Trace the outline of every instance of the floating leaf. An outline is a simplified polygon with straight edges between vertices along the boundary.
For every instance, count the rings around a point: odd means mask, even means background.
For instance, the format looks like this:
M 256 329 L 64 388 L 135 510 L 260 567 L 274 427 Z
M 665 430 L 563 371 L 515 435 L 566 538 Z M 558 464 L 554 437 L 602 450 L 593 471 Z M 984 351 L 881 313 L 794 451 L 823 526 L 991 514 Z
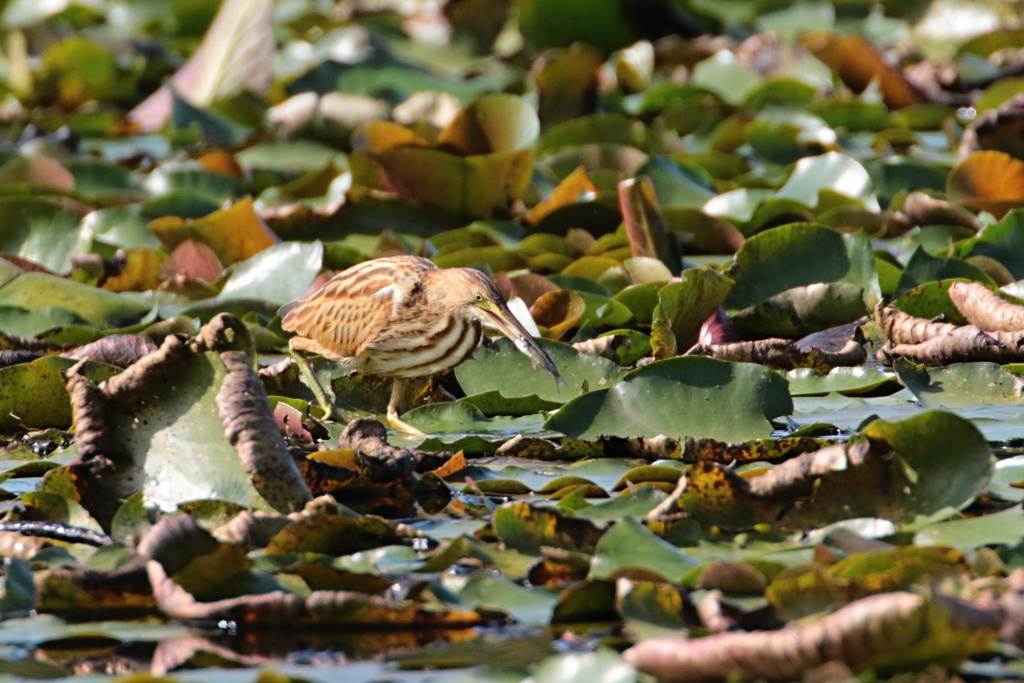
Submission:
M 65 319 L 62 324 L 84 320 L 98 327 L 122 327 L 139 322 L 150 307 L 127 297 L 66 279 L 40 273 L 23 273 L 0 287 L 0 307 L 11 307 L 40 312 L 57 309 L 64 309 L 74 314 L 75 320 Z
M 730 279 L 709 268 L 685 270 L 678 281 L 666 285 L 657 292 L 658 303 L 653 312 L 651 338 L 652 350 L 656 358 L 662 359 L 681 354 L 696 343 L 702 325 L 726 299 L 734 283 Z
M 794 288 L 773 296 L 754 306 L 738 311 L 731 316 L 730 320 L 741 337 L 762 339 L 773 338 L 796 338 L 826 330 L 858 320 L 868 313 L 864 289 L 858 285 L 842 282 L 835 282 Z
M 927 254 L 922 248 L 918 247 L 911 256 L 901 275 L 894 294 L 899 298 L 919 285 L 940 280 L 964 280 L 981 282 L 995 287 L 996 283 L 987 274 L 977 267 L 960 259 L 936 257 Z
M 50 427 L 65 428 L 70 426 L 72 421 L 71 404 L 61 373 L 75 365 L 77 361 L 66 358 L 45 356 L 28 363 L 12 365 L 0 369 L 0 428 L 9 430 L 21 427 L 44 428 Z M 119 373 L 121 368 L 89 360 L 80 369 L 83 375 L 94 381 L 103 381 Z
M 0 251 L 18 255 L 58 273 L 67 273 L 71 268 L 71 259 L 87 253 L 91 242 L 91 234 L 81 225 L 81 218 L 63 206 L 40 198 L 22 197 L 0 197 Z
M 837 152 L 830 152 L 819 156 L 804 158 L 797 162 L 793 171 L 783 187 L 775 194 L 778 199 L 793 199 L 812 207 L 818 207 L 822 196 L 823 191 L 830 191 L 856 200 L 866 208 L 875 211 L 879 210 L 878 202 L 872 190 L 872 181 L 866 169 L 857 161 L 851 157 Z
M 533 160 L 533 150 L 510 150 L 467 157 L 461 157 L 440 150 L 417 147 L 394 147 L 373 152 L 372 156 L 386 174 L 389 187 L 400 194 L 457 215 L 487 217 L 497 208 L 522 195 L 529 181 Z
M 260 299 L 277 304 L 283 304 L 303 296 L 321 269 L 323 257 L 323 245 L 318 242 L 307 244 L 292 242 L 286 242 L 269 247 L 256 255 L 238 264 L 220 292 L 220 298 L 243 298 Z
M 522 98 L 507 94 L 484 95 L 462 109 L 438 137 L 437 144 L 442 147 L 452 148 L 460 154 L 467 156 L 532 148 L 539 134 L 540 126 L 536 112 Z
M 540 344 L 550 353 L 567 385 L 559 387 L 552 377 L 539 368 L 533 367 L 530 360 L 515 348 L 510 340 L 500 339 L 495 343 L 479 348 L 454 371 L 464 391 L 471 395 L 496 390 L 505 398 L 516 398 L 534 395 L 543 400 L 562 404 L 586 391 L 608 386 L 619 380 L 625 373 L 616 363 L 594 355 L 580 353 L 567 344 L 540 340 Z
M 211 248 L 224 265 L 231 265 L 247 259 L 272 246 L 279 241 L 256 214 L 251 198 L 245 198 L 226 208 L 192 221 L 172 217 L 162 218 L 150 224 L 150 229 L 168 249 L 173 249 L 186 240 L 191 240 L 205 244 Z
M 547 546 L 586 553 L 592 553 L 602 535 L 601 531 L 591 522 L 566 516 L 554 510 L 541 508 L 520 502 L 513 502 L 501 506 L 495 511 L 493 519 L 494 531 L 505 545 L 522 553 L 537 554 L 542 546 Z
M 866 233 L 843 235 L 829 228 L 811 224 L 791 224 L 762 232 L 748 239 L 736 255 L 734 264 L 724 273 L 736 282 L 726 302 L 731 308 L 747 308 L 794 287 L 822 282 L 847 282 L 869 290 L 878 286 L 874 268 L 874 258 Z
M 792 396 L 823 394 L 834 392 L 843 394 L 854 395 L 871 391 L 887 383 L 893 382 L 896 378 L 888 371 L 878 367 L 838 367 L 825 374 L 811 368 L 803 368 L 790 371 L 785 375 L 789 383 L 789 391 Z
M 1019 405 L 1021 397 L 1024 393 L 1024 378 L 994 363 L 958 363 L 944 367 L 927 367 L 900 359 L 893 366 L 899 379 L 914 395 L 923 406 L 930 408 L 961 409 L 983 404 L 994 405 Z
M 1000 218 L 1010 209 L 1024 201 L 1024 162 L 1000 151 L 981 151 L 973 153 L 953 167 L 947 178 L 947 191 L 951 200 L 957 201 L 971 208 L 988 210 Z
M 871 43 L 859 34 L 851 34 L 840 37 L 834 35 L 810 34 L 800 41 L 813 54 L 836 72 L 851 89 L 858 93 L 864 90 L 873 81 L 877 80 L 886 105 L 894 110 L 914 104 L 917 100 L 913 90 L 902 73 L 886 62 Z
M 602 536 L 597 546 L 591 572 L 591 578 L 613 578 L 633 570 L 654 580 L 662 579 L 676 584 L 699 563 L 680 550 L 654 534 L 633 517 L 624 517 Z
M 68 385 L 75 411 L 76 439 L 81 456 L 100 452 L 117 462 L 117 471 L 103 474 L 89 486 L 87 508 L 100 518 L 109 518 L 115 511 L 104 509 L 117 500 L 143 490 L 147 504 L 167 509 L 191 500 L 217 498 L 245 505 L 269 506 L 287 510 L 301 506 L 311 496 L 284 444 L 263 390 L 246 354 L 228 349 L 252 345 L 243 323 L 223 314 L 201 331 L 201 341 L 188 344 L 170 335 L 161 348 L 112 381 L 97 387 L 79 372 L 69 376 Z
M 547 422 L 545 426 L 579 438 L 595 438 L 601 435 L 686 437 L 698 436 L 727 441 L 741 441 L 767 436 L 771 431 L 769 420 L 791 413 L 792 405 L 784 380 L 777 374 L 752 364 L 731 363 L 693 356 L 669 359 L 650 364 L 629 373 L 617 384 L 609 389 L 594 389 L 569 403 Z

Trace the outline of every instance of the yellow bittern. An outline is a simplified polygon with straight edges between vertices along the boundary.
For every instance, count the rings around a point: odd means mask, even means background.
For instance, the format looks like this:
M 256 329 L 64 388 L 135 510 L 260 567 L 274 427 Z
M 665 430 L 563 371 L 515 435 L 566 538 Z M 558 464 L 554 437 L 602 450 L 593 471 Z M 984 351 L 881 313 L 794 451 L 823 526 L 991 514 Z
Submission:
M 489 323 L 513 340 L 518 349 L 563 383 L 552 359 L 510 311 L 502 294 L 485 274 L 472 268 L 440 269 L 428 259 L 412 256 L 396 256 L 367 261 L 341 272 L 319 290 L 280 309 L 283 330 L 296 332 L 289 344 L 309 385 L 330 414 L 331 405 L 300 352 L 311 352 L 353 368 L 360 373 L 395 378 L 386 415 L 394 427 L 418 434 L 417 429 L 399 419 L 398 411 L 409 378 L 428 376 L 451 370 L 469 356 L 482 339 L 482 323 Z

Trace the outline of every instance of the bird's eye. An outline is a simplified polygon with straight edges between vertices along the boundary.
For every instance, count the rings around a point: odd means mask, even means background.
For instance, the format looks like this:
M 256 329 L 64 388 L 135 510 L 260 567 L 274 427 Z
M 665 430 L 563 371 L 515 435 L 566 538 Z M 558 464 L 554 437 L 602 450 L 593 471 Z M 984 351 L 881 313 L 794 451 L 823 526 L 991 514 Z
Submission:
M 475 295 L 475 301 L 478 302 L 483 302 L 485 297 L 482 293 L 478 292 Z

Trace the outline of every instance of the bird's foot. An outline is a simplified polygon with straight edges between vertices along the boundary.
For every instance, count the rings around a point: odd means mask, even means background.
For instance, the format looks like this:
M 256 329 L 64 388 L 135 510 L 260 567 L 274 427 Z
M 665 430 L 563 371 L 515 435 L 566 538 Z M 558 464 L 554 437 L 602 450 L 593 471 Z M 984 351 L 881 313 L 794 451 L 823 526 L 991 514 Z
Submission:
M 387 413 L 387 420 L 397 430 L 406 432 L 414 436 L 423 436 L 424 432 L 402 420 L 401 419 L 396 411 L 389 409 Z

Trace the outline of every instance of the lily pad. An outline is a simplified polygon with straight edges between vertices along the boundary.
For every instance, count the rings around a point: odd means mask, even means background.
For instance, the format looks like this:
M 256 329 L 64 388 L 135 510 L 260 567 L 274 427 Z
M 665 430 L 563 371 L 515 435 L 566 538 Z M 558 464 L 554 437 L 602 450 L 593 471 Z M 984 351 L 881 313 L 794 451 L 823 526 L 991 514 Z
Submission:
M 28 363 L 12 365 L 0 369 L 0 429 L 10 430 L 22 427 L 44 428 L 48 427 L 67 428 L 72 424 L 71 404 L 61 373 L 76 365 L 76 360 L 52 356 L 45 356 Z M 87 361 L 80 369 L 83 375 L 94 381 L 103 381 L 119 373 L 121 368 L 93 361 Z
M 819 225 L 798 223 L 787 225 L 762 232 L 749 238 L 736 254 L 735 263 L 724 273 L 736 282 L 725 304 L 732 308 L 744 308 L 754 305 L 794 287 L 819 283 L 843 282 L 858 285 L 868 291 L 877 290 L 877 279 L 874 268 L 874 257 L 867 235 L 862 232 L 850 235 L 843 235 L 830 228 Z
M 472 395 L 496 390 L 504 398 L 519 398 L 533 396 L 545 401 L 563 404 L 589 390 L 593 390 L 614 384 L 625 375 L 625 371 L 612 361 L 598 356 L 580 353 L 567 344 L 540 339 L 539 344 L 549 352 L 568 386 L 558 386 L 554 378 L 532 364 L 530 359 L 517 350 L 510 340 L 500 339 L 495 343 L 479 348 L 455 370 L 456 377 L 465 392 Z
M 191 500 L 218 499 L 244 505 L 288 510 L 302 506 L 311 496 L 283 442 L 264 391 L 246 354 L 227 350 L 233 347 L 251 348 L 251 341 L 242 322 L 223 315 L 200 331 L 203 341 L 183 342 L 175 336 L 168 337 L 161 348 L 111 381 L 98 387 L 80 373 L 69 376 L 68 383 L 75 411 L 76 442 L 83 459 L 99 451 L 116 463 L 114 470 L 91 482 L 85 504 L 96 517 L 109 519 L 115 512 L 109 505 L 142 490 L 146 504 L 170 511 Z
M 11 306 L 31 310 L 53 307 L 68 309 L 91 323 L 104 327 L 122 327 L 138 322 L 150 306 L 138 302 L 130 298 L 73 281 L 41 273 L 23 273 L 0 287 L 0 306 Z
M 649 364 L 629 373 L 616 385 L 608 389 L 592 390 L 563 407 L 545 426 L 579 438 L 595 438 L 601 435 L 636 436 L 667 436 L 673 438 L 697 436 L 727 441 L 743 441 L 769 436 L 772 430 L 769 420 L 791 413 L 793 408 L 785 380 L 778 374 L 754 364 L 733 363 L 692 356 L 668 359 Z
M 708 268 L 697 268 L 685 270 L 678 281 L 666 285 L 657 292 L 658 303 L 653 312 L 651 343 L 655 357 L 662 359 L 683 353 L 696 343 L 702 325 L 726 299 L 733 285 L 730 279 Z
M 67 273 L 71 268 L 71 259 L 88 253 L 91 243 L 91 230 L 81 226 L 81 217 L 57 203 L 38 198 L 26 197 L 0 197 L 0 251 L 19 255 L 58 273 Z
M 812 207 L 818 207 L 820 194 L 824 190 L 830 190 L 855 199 L 862 203 L 864 207 L 875 211 L 879 210 L 878 201 L 873 193 L 871 179 L 867 171 L 858 161 L 847 155 L 835 152 L 830 152 L 820 156 L 806 157 L 797 162 L 793 171 L 786 183 L 776 194 L 777 198 L 794 199 Z
M 613 578 L 619 573 L 630 568 L 659 576 L 667 581 L 677 583 L 690 571 L 699 565 L 698 561 L 653 533 L 634 518 L 625 517 L 604 534 L 597 546 L 591 572 L 591 578 Z
M 871 391 L 887 383 L 895 383 L 896 377 L 892 372 L 879 367 L 838 367 L 832 369 L 827 375 L 811 368 L 803 368 L 790 371 L 785 375 L 789 383 L 789 388 L 791 396 L 804 396 L 833 393 L 855 395 Z
M 984 283 L 993 287 L 997 286 L 994 280 L 987 274 L 979 268 L 961 259 L 937 257 L 931 256 L 919 247 L 912 255 L 902 273 L 897 285 L 894 295 L 899 297 L 907 293 L 914 288 L 925 283 L 941 280 L 959 279 Z
M 285 242 L 267 248 L 254 256 L 238 264 L 220 292 L 220 299 L 237 298 L 260 299 L 277 304 L 283 304 L 303 296 L 321 269 L 323 256 L 323 245 L 319 242 L 307 244 L 296 242 Z
M 894 369 L 899 379 L 915 396 L 922 405 L 929 408 L 960 409 L 984 404 L 993 405 L 1020 405 L 1024 389 L 1024 378 L 994 363 L 960 363 L 943 367 L 929 367 L 912 363 L 904 359 L 898 359 L 894 365 Z

